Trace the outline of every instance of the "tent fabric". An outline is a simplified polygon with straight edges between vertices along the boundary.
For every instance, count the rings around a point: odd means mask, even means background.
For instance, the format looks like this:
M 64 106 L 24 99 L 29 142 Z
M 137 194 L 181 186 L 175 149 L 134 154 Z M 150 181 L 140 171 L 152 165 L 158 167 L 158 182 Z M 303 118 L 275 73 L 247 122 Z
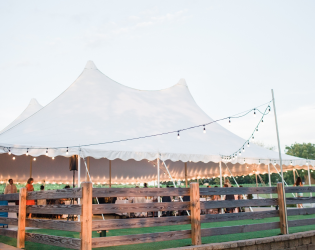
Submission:
M 28 118 L 8 130 L 4 131 L 0 134 L 0 153 L 5 153 L 9 150 L 15 155 L 24 155 L 28 149 L 30 155 L 35 156 L 45 155 L 47 150 L 49 156 L 68 156 L 78 154 L 83 157 L 104 158 L 111 160 L 119 159 L 124 161 L 133 160 L 137 161 L 161 159 L 165 160 L 187 162 L 219 163 L 222 155 L 231 155 L 246 141 L 216 123 L 206 126 L 207 133 L 203 133 L 202 127 L 180 132 L 181 139 L 177 139 L 177 131 L 189 127 L 207 123 L 213 121 L 195 102 L 187 87 L 185 80 L 181 79 L 176 85 L 166 89 L 154 91 L 146 91 L 129 88 L 114 81 L 99 71 L 93 62 L 89 61 L 78 79 L 53 101 Z M 241 156 L 232 161 L 233 164 L 268 164 L 272 162 L 279 165 L 278 153 L 252 144 Z M 284 165 L 304 166 L 308 163 L 314 166 L 314 162 L 282 154 Z M 163 133 L 175 130 L 174 133 L 134 140 L 125 140 L 128 139 Z
M 32 115 L 41 109 L 43 106 L 39 104 L 37 100 L 34 98 L 32 98 L 30 102 L 24 111 L 12 122 L 2 130 L 0 131 L 0 135 L 1 134 L 6 131 L 10 129 L 20 123 L 24 120 Z

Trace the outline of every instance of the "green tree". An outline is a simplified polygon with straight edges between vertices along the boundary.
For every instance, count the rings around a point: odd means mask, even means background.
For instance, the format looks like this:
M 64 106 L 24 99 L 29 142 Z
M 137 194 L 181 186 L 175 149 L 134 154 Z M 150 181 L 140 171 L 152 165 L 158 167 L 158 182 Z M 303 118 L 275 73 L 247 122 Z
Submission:
M 302 143 L 304 144 L 295 143 L 290 146 L 286 146 L 285 148 L 286 154 L 302 158 L 315 160 L 315 144 L 309 143 Z

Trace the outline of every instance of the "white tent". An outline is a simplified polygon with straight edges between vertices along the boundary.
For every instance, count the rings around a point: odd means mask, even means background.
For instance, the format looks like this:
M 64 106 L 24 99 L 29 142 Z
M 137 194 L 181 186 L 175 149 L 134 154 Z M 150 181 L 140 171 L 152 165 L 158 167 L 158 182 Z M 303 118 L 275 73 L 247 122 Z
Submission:
M 189 127 L 210 123 L 213 120 L 199 108 L 192 97 L 184 80 L 170 88 L 156 91 L 145 91 L 133 89 L 122 85 L 112 80 L 99 71 L 95 66 L 93 62 L 89 61 L 79 78 L 67 89 L 53 101 L 27 119 L 10 129 L 0 133 L 0 153 L 10 152 L 15 155 L 24 155 L 27 151 L 34 157 L 40 156 L 36 164 L 43 158 L 42 169 L 51 159 L 45 156 L 46 152 L 51 157 L 79 154 L 83 157 L 93 157 L 91 165 L 91 173 L 95 181 L 103 182 L 108 181 L 108 160 L 113 160 L 113 183 L 129 183 L 156 180 L 156 169 L 152 161 L 158 158 L 166 162 L 170 167 L 171 175 L 176 179 L 184 179 L 185 175 L 182 162 L 187 162 L 191 166 L 188 171 L 188 178 L 216 177 L 219 173 L 218 163 L 222 160 L 222 155 L 231 155 L 244 144 L 245 140 L 237 136 L 216 123 L 206 126 L 207 133 L 203 133 L 203 127 L 186 130 L 182 130 Z M 228 164 L 236 176 L 255 172 L 260 168 L 260 173 L 266 172 L 266 166 L 271 163 L 279 164 L 278 153 L 252 144 L 242 155 Z M 314 162 L 286 155 L 283 155 L 283 162 L 288 168 L 299 167 L 303 168 L 308 163 L 314 166 Z M 55 169 L 54 181 L 64 181 L 64 174 L 60 174 Z M 68 168 L 68 160 L 63 157 L 56 157 L 64 160 L 63 170 Z M 95 168 L 99 168 L 99 172 L 93 176 L 93 161 Z M 162 172 L 160 179 L 169 180 L 168 176 Z M 149 137 L 147 136 L 174 131 L 172 133 Z M 181 139 L 176 138 L 179 130 Z M 226 175 L 230 175 L 228 170 L 224 170 Z M 140 137 L 146 138 L 128 140 Z

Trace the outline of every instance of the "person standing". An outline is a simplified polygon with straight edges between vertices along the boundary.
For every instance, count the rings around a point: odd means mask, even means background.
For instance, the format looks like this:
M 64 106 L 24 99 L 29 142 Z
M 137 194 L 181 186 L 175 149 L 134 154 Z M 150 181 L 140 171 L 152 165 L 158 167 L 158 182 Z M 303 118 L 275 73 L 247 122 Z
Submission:
M 295 186 L 298 186 L 296 187 L 301 186 L 299 187 L 303 186 L 302 180 L 301 177 L 298 177 L 296 181 Z M 298 192 L 300 193 L 297 193 L 297 197 L 303 197 L 303 193 L 302 192 Z M 299 208 L 303 208 L 303 205 L 301 204 L 297 204 L 298 209 Z
M 27 182 L 26 189 L 27 187 L 27 192 L 31 192 L 34 191 L 34 188 L 32 184 L 33 184 L 34 180 L 33 178 L 29 178 Z M 35 205 L 35 200 L 27 200 L 26 203 L 26 205 Z M 33 217 L 32 216 L 31 212 L 30 214 L 29 212 L 29 218 Z
M 9 179 L 9 181 L 8 179 L 9 185 L 6 186 L 4 192 L 4 194 L 10 194 L 17 193 L 17 188 L 15 184 L 13 184 L 13 179 Z

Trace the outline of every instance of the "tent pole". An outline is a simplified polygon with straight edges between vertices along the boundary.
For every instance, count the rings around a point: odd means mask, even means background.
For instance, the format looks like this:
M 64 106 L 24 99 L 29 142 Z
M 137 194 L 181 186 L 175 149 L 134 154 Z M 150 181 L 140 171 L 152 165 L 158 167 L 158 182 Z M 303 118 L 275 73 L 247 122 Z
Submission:
M 293 173 L 294 185 L 296 183 L 295 170 L 296 169 L 293 169 Z
M 310 168 L 308 164 L 308 175 L 309 185 L 311 188 L 311 181 Z M 312 193 L 310 191 L 310 197 L 312 197 Z
M 238 182 L 237 182 L 229 168 L 226 163 L 225 164 L 233 179 L 237 186 L 238 188 L 239 186 Z M 249 207 L 250 211 L 253 212 L 253 211 L 252 207 Z M 245 195 L 243 195 L 243 198 L 246 199 Z
M 32 176 L 32 156 L 30 156 L 30 179 Z
M 220 172 L 220 187 L 222 188 L 223 187 L 222 182 L 222 163 L 220 160 L 219 164 Z M 223 208 L 221 208 L 221 214 L 225 213 L 224 212 Z M 221 201 L 223 199 L 223 195 L 221 195 Z
M 80 180 L 81 170 L 80 172 L 81 168 L 80 170 L 81 166 L 81 162 L 80 155 L 76 156 L 78 157 L 78 189 L 80 186 Z M 80 203 L 80 198 L 78 198 L 78 206 Z M 78 215 L 78 221 L 80 221 L 80 215 Z
M 274 111 L 275 122 L 277 135 L 278 147 L 280 163 L 281 172 L 282 184 L 283 191 L 284 209 L 284 222 L 286 226 L 284 234 L 288 234 L 289 232 L 288 225 L 287 212 L 287 208 L 285 192 L 285 188 L 283 174 L 282 157 L 281 152 L 280 141 L 278 125 L 277 118 L 275 102 L 274 93 L 273 89 L 271 90 L 272 94 L 272 98 Z
M 109 160 L 109 187 L 111 188 L 112 181 L 111 180 L 112 175 L 111 174 L 111 160 Z
M 270 164 L 268 164 L 268 172 L 269 186 L 270 188 L 272 186 L 271 181 L 270 167 Z M 270 197 L 272 200 L 272 195 L 270 192 Z
M 186 189 L 188 186 L 187 173 L 187 162 L 185 162 L 185 185 Z
M 89 178 L 90 168 L 90 157 L 86 157 L 87 169 L 87 171 L 85 179 L 85 180 L 89 182 L 92 180 Z
M 257 172 L 256 174 L 255 172 L 256 183 L 256 187 L 258 187 Z
M 163 163 L 168 173 L 170 178 L 173 183 L 174 187 L 177 188 L 175 182 L 172 177 L 166 164 L 165 165 L 165 161 L 163 159 Z M 182 203 L 183 201 L 182 196 L 179 196 L 179 198 L 181 201 Z M 186 210 L 188 216 L 190 216 L 190 214 L 188 210 Z
M 82 156 L 85 166 L 87 174 L 87 175 L 89 179 L 92 184 L 92 188 L 93 188 L 93 184 L 94 185 L 92 181 L 91 180 L 90 172 L 89 171 L 88 166 L 84 157 L 85 156 Z M 98 198 L 99 197 L 96 197 L 97 203 L 100 204 Z M 105 220 L 103 213 L 102 216 L 103 220 Z
M 158 156 L 157 161 L 157 188 L 160 188 L 160 161 Z M 158 196 L 158 203 L 160 203 L 160 196 Z M 160 211 L 158 211 L 158 217 L 160 217 Z

